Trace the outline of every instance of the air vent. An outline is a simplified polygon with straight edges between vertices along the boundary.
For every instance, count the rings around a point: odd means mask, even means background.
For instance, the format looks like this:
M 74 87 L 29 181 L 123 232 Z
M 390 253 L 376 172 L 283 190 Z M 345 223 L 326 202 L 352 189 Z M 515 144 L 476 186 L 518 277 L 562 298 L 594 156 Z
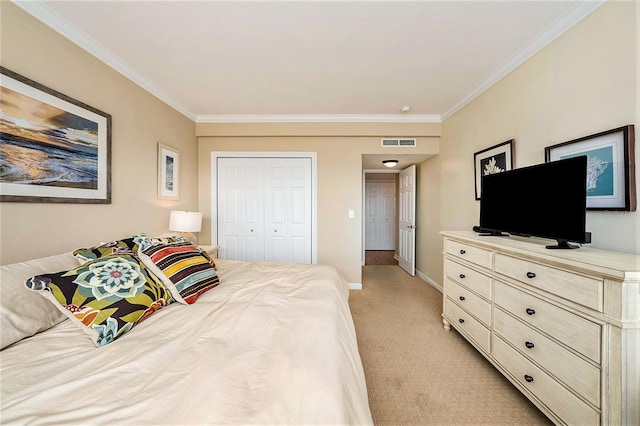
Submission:
M 384 147 L 415 147 L 416 145 L 416 139 L 401 139 L 397 138 L 399 139 L 382 139 L 380 144 Z

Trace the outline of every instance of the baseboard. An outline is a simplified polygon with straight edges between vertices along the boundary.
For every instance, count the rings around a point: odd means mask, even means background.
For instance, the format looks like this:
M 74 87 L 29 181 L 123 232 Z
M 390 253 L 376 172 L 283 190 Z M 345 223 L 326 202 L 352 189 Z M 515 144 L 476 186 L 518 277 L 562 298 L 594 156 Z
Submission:
M 443 292 L 443 287 L 435 281 L 427 276 L 423 273 L 420 271 L 416 269 L 416 275 L 423 280 L 436 289 L 441 293 Z
M 362 283 L 348 283 L 348 286 L 350 290 L 362 290 Z

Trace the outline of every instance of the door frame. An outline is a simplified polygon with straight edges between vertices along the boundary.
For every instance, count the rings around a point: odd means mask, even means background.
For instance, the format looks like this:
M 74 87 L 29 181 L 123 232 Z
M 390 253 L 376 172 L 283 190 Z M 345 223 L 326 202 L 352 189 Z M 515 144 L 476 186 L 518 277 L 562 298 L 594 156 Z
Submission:
M 217 210 L 218 204 L 217 181 L 217 168 L 218 158 L 311 158 L 311 261 L 312 265 L 317 263 L 317 161 L 317 152 L 282 152 L 274 151 L 262 152 L 240 151 L 211 151 L 211 241 L 213 245 L 218 245 L 218 233 Z
M 366 175 L 370 173 L 373 174 L 399 174 L 400 170 L 367 169 L 363 169 L 362 174 L 362 209 L 361 207 L 362 215 L 362 240 L 361 247 L 362 245 L 361 258 L 361 265 L 364 266 L 366 259 L 366 225 L 365 220 L 366 198 Z M 394 254 L 394 258 L 397 258 L 397 240 L 398 236 L 396 231 L 396 240 Z M 399 202 L 398 198 L 398 194 L 396 192 L 396 211 Z M 398 218 L 396 218 L 396 226 L 397 222 Z

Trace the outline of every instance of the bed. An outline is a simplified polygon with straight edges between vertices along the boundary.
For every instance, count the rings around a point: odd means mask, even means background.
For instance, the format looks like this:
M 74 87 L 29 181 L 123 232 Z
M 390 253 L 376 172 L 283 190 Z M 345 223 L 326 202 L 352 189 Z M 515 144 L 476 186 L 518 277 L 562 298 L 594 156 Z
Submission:
M 364 375 L 348 303 L 348 284 L 331 266 L 214 260 L 219 282 L 211 291 L 203 292 L 193 304 L 172 303 L 162 308 L 111 343 L 98 347 L 68 319 L 9 345 L 0 352 L 0 424 L 372 424 Z M 48 267 L 76 264 L 73 255 L 66 254 L 4 270 L 2 276 L 3 311 L 7 309 L 4 298 L 12 297 L 7 280 L 16 276 L 44 273 Z M 12 314 L 3 315 L 2 332 L 17 322 L 15 308 Z

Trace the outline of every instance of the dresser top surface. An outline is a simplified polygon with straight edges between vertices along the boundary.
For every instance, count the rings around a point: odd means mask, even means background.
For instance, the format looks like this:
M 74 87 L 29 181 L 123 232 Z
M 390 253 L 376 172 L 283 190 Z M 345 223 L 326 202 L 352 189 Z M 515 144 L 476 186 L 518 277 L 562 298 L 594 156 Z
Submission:
M 480 245 L 492 249 L 520 255 L 529 258 L 533 257 L 542 260 L 555 263 L 561 263 L 587 269 L 591 269 L 620 278 L 635 279 L 640 279 L 640 255 L 598 249 L 583 245 L 579 249 L 567 250 L 555 250 L 545 249 L 546 245 L 554 244 L 555 240 L 510 236 L 506 237 L 482 236 L 472 231 L 442 231 L 441 234 L 445 237 Z

